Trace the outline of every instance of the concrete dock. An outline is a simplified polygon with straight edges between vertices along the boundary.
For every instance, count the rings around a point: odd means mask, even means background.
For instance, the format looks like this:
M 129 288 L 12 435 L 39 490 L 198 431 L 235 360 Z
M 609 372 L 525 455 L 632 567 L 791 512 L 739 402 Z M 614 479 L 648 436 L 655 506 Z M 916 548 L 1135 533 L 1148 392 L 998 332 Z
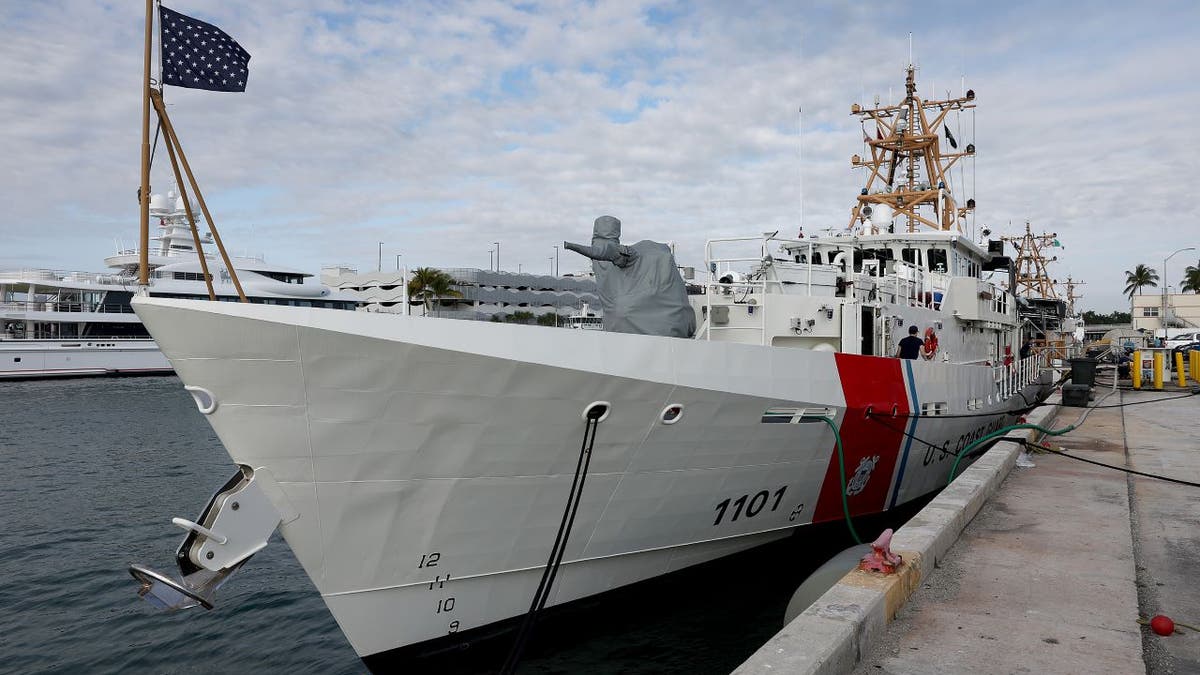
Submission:
M 886 578 L 857 570 L 846 577 L 739 668 L 737 673 L 1083 673 L 1200 673 L 1200 634 L 1192 631 L 1160 638 L 1135 620 L 1160 613 L 1189 624 L 1200 625 L 1200 489 L 1129 474 L 1052 454 L 1034 454 L 1034 468 L 1012 468 L 1017 445 L 1001 442 L 895 535 L 893 549 L 908 554 L 899 574 Z M 1200 395 L 1131 406 L 1093 410 L 1082 427 L 1048 442 L 1082 458 L 1200 483 Z M 1163 399 L 1186 392 L 1123 391 L 1109 396 L 1102 405 Z M 1051 426 L 1059 428 L 1077 420 L 1083 409 L 1061 408 Z M 1100 387 L 1095 404 L 1107 391 Z

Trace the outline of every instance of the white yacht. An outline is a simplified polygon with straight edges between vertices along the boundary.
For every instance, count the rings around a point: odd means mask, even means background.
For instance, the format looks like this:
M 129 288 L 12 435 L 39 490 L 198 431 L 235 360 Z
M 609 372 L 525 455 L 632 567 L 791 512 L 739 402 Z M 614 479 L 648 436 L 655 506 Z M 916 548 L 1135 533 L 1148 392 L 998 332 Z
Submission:
M 0 271 L 0 379 L 172 372 L 172 368 L 129 304 L 137 286 L 138 250 L 122 250 L 104 260 L 110 271 L 102 273 L 32 269 Z M 159 236 L 152 238 L 154 247 L 149 256 L 152 272 L 150 294 L 157 297 L 207 299 L 207 289 L 184 209 L 183 199 L 173 193 L 151 196 L 150 214 L 159 220 Z M 307 280 L 313 275 L 266 262 L 262 257 L 231 257 L 248 298 L 257 303 L 354 309 L 357 301 L 351 296 Z M 214 256 L 207 256 L 218 300 L 239 300 L 227 271 Z
M 871 158 L 854 160 L 870 172 L 849 229 L 816 238 L 786 239 L 772 234 L 707 242 L 704 279 L 690 296 L 690 337 L 538 327 L 138 296 L 132 302 L 239 468 L 195 521 L 175 519 L 188 533 L 177 554 L 181 581 L 135 565 L 144 596 L 165 607 L 213 606 L 213 592 L 279 529 L 358 654 L 375 670 L 434 655 L 455 654 L 508 625 L 523 624 L 538 604 L 557 606 L 777 540 L 809 525 L 882 512 L 939 490 L 976 440 L 1009 424 L 1049 394 L 1053 384 L 1040 353 L 1018 359 L 1019 328 L 1013 296 L 987 274 L 1011 265 L 998 241 L 984 247 L 959 232 L 972 201 L 957 206 L 941 172 L 975 148 L 953 152 L 939 145 L 944 113 L 971 106 L 975 94 L 945 101 L 921 101 L 910 69 L 903 103 L 853 111 L 869 117 Z M 895 358 L 909 327 L 917 327 L 920 345 L 912 360 Z M 942 110 L 931 123 L 924 113 L 931 106 Z
M 596 314 L 596 312 L 592 311 L 587 303 L 583 303 L 578 311 L 570 315 L 567 319 L 567 326 L 572 329 L 587 330 L 603 330 L 603 317 Z

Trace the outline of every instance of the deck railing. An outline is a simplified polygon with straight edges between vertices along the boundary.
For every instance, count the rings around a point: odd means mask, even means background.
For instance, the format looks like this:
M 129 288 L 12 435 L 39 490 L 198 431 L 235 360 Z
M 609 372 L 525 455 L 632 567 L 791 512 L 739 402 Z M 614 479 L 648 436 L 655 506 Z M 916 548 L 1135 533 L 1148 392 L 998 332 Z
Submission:
M 708 239 L 705 245 L 705 259 L 711 282 L 717 282 L 720 276 L 724 273 L 733 271 L 732 263 L 762 263 L 770 258 L 769 246 L 773 243 L 807 246 L 808 250 L 807 260 L 811 260 L 815 242 L 799 239 L 789 239 L 770 236 L 742 236 Z M 715 257 L 713 250 L 713 244 L 749 243 L 754 242 L 758 244 L 760 251 L 758 256 Z M 808 295 L 812 295 L 813 277 L 813 266 L 810 262 L 807 266 L 808 272 L 805 287 Z M 828 248 L 832 247 L 850 253 L 854 250 L 854 245 L 841 245 L 823 242 L 822 246 Z M 847 272 L 846 278 L 848 287 L 852 287 L 859 274 L 852 271 Z M 767 283 L 776 283 L 781 291 L 782 283 L 777 281 L 759 281 L 764 290 Z M 743 286 L 747 284 L 739 283 L 734 285 Z
M 54 334 L 48 331 L 36 331 L 31 335 L 0 333 L 0 342 L 9 343 L 34 342 L 68 342 L 72 343 L 79 342 L 111 341 L 115 340 L 128 341 L 151 342 L 153 338 L 147 335 L 142 336 L 130 335 L 91 335 L 77 336 Z
M 128 314 L 133 313 L 133 308 L 127 304 L 113 304 L 47 301 L 18 301 L 0 303 L 0 312 L 48 312 L 77 313 L 88 312 L 95 313 Z
M 182 257 L 195 257 L 195 251 L 191 249 L 183 250 L 169 249 L 165 254 L 161 247 L 153 247 L 149 252 L 150 256 Z M 239 254 L 234 252 L 229 253 L 234 260 L 252 261 L 259 263 L 265 263 L 265 253 L 252 253 L 247 250 Z M 114 256 L 136 256 L 140 254 L 140 248 L 118 248 Z M 212 252 L 213 243 L 205 241 L 207 246 L 205 256 L 207 260 L 214 261 L 219 260 L 219 254 Z M 151 240 L 158 240 L 157 236 Z
M 715 282 L 725 273 L 732 271 L 735 263 L 761 263 L 771 260 L 770 247 L 774 244 L 785 245 L 802 257 L 798 265 L 803 265 L 807 272 L 802 287 L 806 295 L 813 296 L 813 267 L 825 269 L 836 267 L 838 276 L 849 293 L 862 300 L 873 299 L 865 286 L 872 285 L 881 294 L 892 293 L 894 304 L 939 309 L 942 297 L 948 288 L 948 277 L 944 274 L 928 272 L 916 265 L 903 260 L 863 259 L 859 270 L 855 270 L 854 255 L 862 250 L 855 244 L 826 241 L 817 242 L 807 239 L 789 239 L 770 236 L 742 236 L 708 239 L 705 246 L 705 258 L 711 281 Z M 714 244 L 739 244 L 756 243 L 759 247 L 759 254 L 755 256 L 718 257 L 714 255 Z M 812 263 L 818 245 L 831 259 L 825 264 Z M 844 262 L 834 262 L 832 251 L 845 254 Z
M 22 268 L 9 270 L 0 270 L 0 284 L 23 283 L 36 283 L 37 281 L 66 282 L 88 284 L 118 285 L 136 283 L 136 277 L 132 276 L 102 272 L 91 272 L 72 270 L 61 270 L 38 268 Z
M 996 366 L 993 370 L 996 387 L 995 392 L 1000 400 L 1005 400 L 1019 392 L 1025 387 L 1037 381 L 1049 363 L 1048 355 L 1044 352 L 1036 352 L 1028 357 L 1015 360 L 1012 364 Z

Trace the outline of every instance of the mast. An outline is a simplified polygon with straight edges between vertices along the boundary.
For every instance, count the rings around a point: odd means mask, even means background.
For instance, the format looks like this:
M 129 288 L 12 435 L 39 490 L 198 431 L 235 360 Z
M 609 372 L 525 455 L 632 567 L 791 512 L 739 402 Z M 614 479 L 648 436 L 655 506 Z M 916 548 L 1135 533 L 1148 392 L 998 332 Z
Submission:
M 1073 280 L 1069 275 L 1064 285 L 1065 285 L 1067 294 L 1066 295 L 1069 313 L 1073 316 L 1076 312 L 1076 301 L 1084 296 L 1075 293 L 1077 287 L 1083 285 L 1087 282 Z
M 967 89 L 961 97 L 939 100 L 922 100 L 917 90 L 914 65 L 907 65 L 904 99 L 898 104 L 865 108 L 856 103 L 851 106 L 851 113 L 860 118 L 870 157 L 852 156 L 852 167 L 868 169 L 869 175 L 853 209 L 848 229 L 883 221 L 890 222 L 895 215 L 906 219 L 907 231 L 914 232 L 922 228 L 962 231 L 962 223 L 975 206 L 974 198 L 967 200 L 965 206 L 958 206 L 953 196 L 949 171 L 961 158 L 974 156 L 975 148 L 971 142 L 961 151 L 957 150 L 958 141 L 944 122 L 950 112 L 974 108 L 975 91 Z M 950 147 L 946 152 L 941 147 L 942 133 Z M 867 121 L 873 122 L 874 139 L 868 131 Z
M 149 271 L 148 256 L 149 240 L 150 140 L 149 135 L 150 113 L 150 98 L 151 52 L 153 17 L 153 0 L 146 0 L 145 40 L 144 45 L 144 72 L 142 92 L 142 132 L 141 155 L 141 179 L 138 194 L 140 214 L 139 284 L 144 287 L 149 284 Z
M 1016 270 L 1016 287 L 1009 290 L 1016 296 L 1031 298 L 1058 299 L 1055 283 L 1048 273 L 1047 263 L 1057 260 L 1057 256 L 1047 258 L 1043 253 L 1043 248 L 1060 246 L 1056 233 L 1033 235 L 1027 221 L 1024 236 L 1003 236 L 1003 240 L 1010 243 L 1019 254 L 1014 263 Z

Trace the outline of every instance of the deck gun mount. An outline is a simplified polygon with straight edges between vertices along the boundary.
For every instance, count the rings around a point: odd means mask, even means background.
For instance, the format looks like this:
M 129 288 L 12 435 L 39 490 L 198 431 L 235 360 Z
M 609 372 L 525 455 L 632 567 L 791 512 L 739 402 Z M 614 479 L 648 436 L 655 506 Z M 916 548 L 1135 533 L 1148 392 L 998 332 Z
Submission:
M 598 293 L 603 310 L 604 331 L 689 338 L 694 335 L 696 326 L 695 313 L 688 301 L 686 285 L 680 274 L 673 254 L 666 244 L 645 240 L 630 246 L 620 244 L 621 224 L 617 217 L 603 216 L 595 220 L 591 247 L 564 241 L 564 248 L 592 259 Z
M 142 565 L 132 564 L 128 568 L 131 575 L 140 582 L 139 595 L 158 608 L 172 611 L 201 606 L 212 610 L 216 590 L 253 555 L 265 547 L 270 536 L 283 518 L 260 485 L 260 477 L 251 467 L 241 466 L 238 472 L 217 491 L 196 521 L 173 517 L 172 523 L 186 530 L 187 534 L 174 556 L 182 577 L 180 581 Z

